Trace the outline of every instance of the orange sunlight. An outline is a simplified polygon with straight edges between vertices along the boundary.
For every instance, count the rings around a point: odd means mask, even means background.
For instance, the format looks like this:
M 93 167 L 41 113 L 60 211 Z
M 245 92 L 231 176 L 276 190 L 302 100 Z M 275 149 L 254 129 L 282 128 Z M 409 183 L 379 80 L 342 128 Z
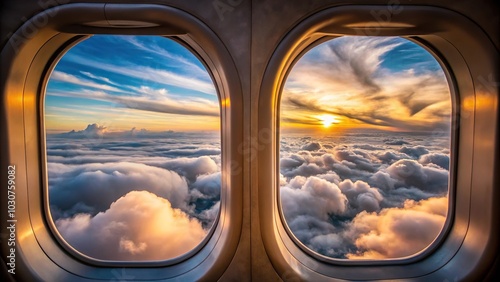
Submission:
M 322 123 L 324 128 L 328 128 L 333 124 L 338 124 L 339 122 L 337 118 L 331 115 L 325 114 L 317 117 L 322 121 Z

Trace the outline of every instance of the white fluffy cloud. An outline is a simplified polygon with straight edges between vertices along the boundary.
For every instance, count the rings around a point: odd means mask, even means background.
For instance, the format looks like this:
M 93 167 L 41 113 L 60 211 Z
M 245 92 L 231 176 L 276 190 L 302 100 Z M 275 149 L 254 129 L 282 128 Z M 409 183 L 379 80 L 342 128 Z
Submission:
M 288 137 L 282 144 L 280 167 L 280 194 L 282 207 L 288 226 L 299 240 L 314 251 L 336 258 L 359 258 L 364 257 L 373 259 L 411 255 L 422 250 L 430 244 L 443 225 L 441 215 L 446 217 L 448 182 L 449 173 L 446 167 L 450 157 L 443 153 L 444 140 L 431 141 L 421 137 L 405 138 L 404 142 L 398 139 L 393 143 L 385 139 L 378 139 L 371 135 L 350 137 L 339 142 L 333 138 L 318 139 L 316 143 L 309 139 Z M 377 233 L 381 226 L 376 225 L 376 220 L 383 221 L 393 220 L 401 228 L 415 224 L 419 226 L 419 232 L 426 233 L 418 238 L 409 240 L 415 241 L 415 246 L 410 248 L 398 237 L 401 244 L 399 251 L 395 244 L 391 250 L 376 249 L 375 241 L 368 241 L 371 232 Z M 312 148 L 314 143 L 323 144 L 319 150 L 308 151 L 303 149 Z M 317 191 L 321 187 L 320 191 L 330 191 L 321 195 Z M 400 248 L 408 249 L 407 253 Z
M 175 172 L 160 168 L 136 163 L 121 162 L 103 164 L 97 163 L 73 166 L 57 165 L 51 165 L 50 178 L 52 182 L 49 192 L 50 202 L 54 218 L 57 219 L 62 216 L 70 216 L 79 212 L 89 212 L 89 208 L 94 214 L 105 210 L 114 201 L 131 191 L 138 190 L 145 190 L 169 200 L 175 208 L 187 209 L 188 189 L 186 180 Z M 82 211 L 79 207 L 85 207 Z
M 359 180 L 353 183 L 349 178 L 339 183 L 339 187 L 342 193 L 346 195 L 348 200 L 349 206 L 357 212 L 363 211 L 372 212 L 380 210 L 380 203 L 383 199 L 382 194 L 375 188 L 370 187 L 368 183 Z
M 69 132 L 60 134 L 60 136 L 68 138 L 101 138 L 107 133 L 107 129 L 105 126 L 94 123 L 95 124 L 90 124 L 83 130 L 81 130 L 77 131 L 73 130 Z
M 206 234 L 199 221 L 191 218 L 180 209 L 173 208 L 168 200 L 146 191 L 132 191 L 112 203 L 108 209 L 92 217 L 90 214 L 78 214 L 70 218 L 66 218 L 56 221 L 56 225 L 63 238 L 76 249 L 82 253 L 97 259 L 126 261 L 155 260 L 162 260 L 172 258 L 183 254 L 192 249 L 202 241 Z
M 450 162 L 449 155 L 440 153 L 431 153 L 420 156 L 419 161 L 420 163 L 425 165 L 428 164 L 435 164 L 447 170 L 449 170 L 449 164 Z
M 178 158 L 166 161 L 157 165 L 164 168 L 175 171 L 181 175 L 186 177 L 189 181 L 195 181 L 197 176 L 208 174 L 212 174 L 220 170 L 214 160 L 207 156 L 203 156 L 198 158 Z
M 195 189 L 204 195 L 208 197 L 220 197 L 221 183 L 221 172 L 216 172 L 218 173 L 200 175 L 192 185 L 192 188 Z
M 151 132 L 147 130 L 138 130 L 111 132 L 104 126 L 94 124 L 84 130 L 66 134 L 52 135 L 47 139 L 49 199 L 52 218 L 65 238 L 72 246 L 93 257 L 103 259 L 139 261 L 143 260 L 168 259 L 190 250 L 199 243 L 214 224 L 219 214 L 221 181 L 220 166 L 220 136 L 208 133 Z
M 328 218 L 329 214 L 342 214 L 346 209 L 347 198 L 341 191 L 337 185 L 323 179 L 314 176 L 308 178 L 300 188 L 294 188 L 285 186 L 281 188 L 281 201 L 286 219 L 292 219 L 301 215 L 309 215 L 324 220 Z
M 357 252 L 348 254 L 347 257 L 351 259 L 372 259 L 395 258 L 403 257 L 412 255 L 426 248 L 437 236 L 442 229 L 446 219 L 448 203 L 447 197 L 441 197 L 439 198 L 431 198 L 417 202 L 411 200 L 407 200 L 402 208 L 388 208 L 383 210 L 379 213 L 371 213 L 363 212 L 357 215 L 351 223 L 346 235 L 355 238 L 354 242 L 358 249 Z
M 322 145 L 318 142 L 312 142 L 307 144 L 302 147 L 303 150 L 312 151 L 316 151 L 322 148 Z
M 430 191 L 438 193 L 442 193 L 448 191 L 448 171 L 440 167 L 429 165 L 424 166 L 416 161 L 412 160 L 399 160 L 387 168 L 387 171 L 392 178 L 397 180 L 407 187 L 416 187 L 424 191 Z

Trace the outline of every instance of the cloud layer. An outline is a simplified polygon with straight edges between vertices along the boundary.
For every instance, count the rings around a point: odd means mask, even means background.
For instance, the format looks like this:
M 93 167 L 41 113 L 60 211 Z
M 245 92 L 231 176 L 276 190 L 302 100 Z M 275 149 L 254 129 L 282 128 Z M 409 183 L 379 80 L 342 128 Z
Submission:
M 57 228 L 65 240 L 76 249 L 91 257 L 107 260 L 129 261 L 162 260 L 179 256 L 196 247 L 206 235 L 206 231 L 198 220 L 192 218 L 180 209 L 173 208 L 168 200 L 146 191 L 132 191 L 121 197 L 110 205 L 108 209 L 93 216 L 89 214 L 78 214 L 72 217 L 60 219 L 56 221 Z
M 356 237 L 355 244 L 358 249 L 355 253 L 348 254 L 347 257 L 351 259 L 370 259 L 399 258 L 413 255 L 425 249 L 438 235 L 442 229 L 446 219 L 448 202 L 446 197 L 432 198 L 419 201 L 407 200 L 402 208 L 390 208 L 384 209 L 378 213 L 371 213 L 363 212 L 357 215 L 353 220 L 347 232 L 350 235 Z
M 220 170 L 220 138 L 217 134 L 205 133 L 155 132 L 147 130 L 109 131 L 104 125 L 90 124 L 83 130 L 74 130 L 61 134 L 49 134 L 47 139 L 49 198 L 51 216 L 63 238 L 76 249 L 84 254 L 97 259 L 127 261 L 160 260 L 169 259 L 190 251 L 203 240 L 218 217 L 220 206 L 221 175 Z
M 347 259 L 374 259 L 399 258 L 413 255 L 425 249 L 436 237 L 443 227 L 447 215 L 448 199 L 449 157 L 447 151 L 448 137 L 425 135 L 392 134 L 391 139 L 387 139 L 389 133 L 353 133 L 349 135 L 333 135 L 322 138 L 312 138 L 287 135 L 283 138 L 280 157 L 280 196 L 282 208 L 287 224 L 296 237 L 312 250 L 331 257 Z

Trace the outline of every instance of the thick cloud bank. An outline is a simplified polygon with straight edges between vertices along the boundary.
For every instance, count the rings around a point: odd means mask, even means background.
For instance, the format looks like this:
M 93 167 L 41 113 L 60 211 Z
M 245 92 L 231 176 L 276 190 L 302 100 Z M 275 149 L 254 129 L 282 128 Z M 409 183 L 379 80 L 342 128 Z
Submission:
M 201 242 L 219 215 L 221 182 L 220 165 L 220 138 L 217 134 L 138 131 L 110 132 L 103 126 L 91 124 L 84 130 L 48 136 L 47 140 L 49 197 L 51 215 L 62 237 L 78 251 L 95 259 L 126 261 L 161 260 L 173 258 L 189 251 Z
M 380 213 L 372 213 L 362 212 L 356 216 L 349 227 L 348 233 L 356 238 L 355 244 L 358 249 L 356 253 L 348 254 L 347 258 L 370 259 L 374 259 L 404 257 L 412 255 L 424 249 L 435 239 L 441 230 L 445 221 L 447 212 L 448 201 L 446 197 L 439 198 L 431 198 L 417 202 L 412 200 L 407 200 L 402 208 L 390 208 L 382 210 Z
M 108 209 L 92 217 L 90 214 L 78 214 L 70 218 L 61 219 L 56 221 L 57 228 L 65 240 L 75 248 L 92 257 L 107 260 L 137 261 L 144 260 L 162 260 L 166 258 L 172 258 L 183 254 L 192 249 L 203 240 L 206 234 L 199 221 L 190 217 L 180 209 L 173 208 L 169 201 L 152 193 L 144 191 L 132 191 L 112 203 Z
M 298 239 L 314 251 L 334 258 L 355 259 L 374 259 L 406 257 L 418 253 L 432 243 L 443 227 L 447 215 L 448 199 L 449 157 L 447 153 L 448 145 L 446 137 L 427 135 L 401 136 L 396 140 L 390 141 L 377 135 L 364 133 L 345 136 L 331 136 L 314 140 L 310 138 L 285 136 L 281 143 L 280 180 L 280 196 L 282 208 L 287 224 Z
M 186 180 L 174 172 L 167 170 L 142 164 L 131 163 L 127 162 L 101 164 L 97 163 L 63 168 L 63 172 L 52 169 L 49 176 L 60 180 L 49 189 L 51 205 L 60 210 L 73 213 L 84 212 L 86 210 L 78 210 L 78 207 L 87 207 L 93 214 L 106 210 L 112 202 L 130 192 L 136 190 L 144 190 L 149 191 L 159 196 L 169 200 L 173 207 L 187 209 L 186 205 L 188 196 L 188 188 Z

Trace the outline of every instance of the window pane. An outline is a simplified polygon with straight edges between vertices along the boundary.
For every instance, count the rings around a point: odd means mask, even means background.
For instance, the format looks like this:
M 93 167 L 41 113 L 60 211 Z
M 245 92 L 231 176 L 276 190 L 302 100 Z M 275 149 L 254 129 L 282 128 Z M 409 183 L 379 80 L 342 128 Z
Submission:
M 190 251 L 204 240 L 218 216 L 221 184 L 221 164 L 220 113 L 218 96 L 210 76 L 202 63 L 187 49 L 171 39 L 151 36 L 93 36 L 70 49 L 60 60 L 50 76 L 47 86 L 45 100 L 45 122 L 50 214 L 58 231 L 67 243 L 83 254 L 95 259 L 118 261 L 145 261 L 170 259 Z
M 451 96 L 444 72 L 435 58 L 419 45 L 400 37 L 380 37 L 346 36 L 330 40 L 314 47 L 298 60 L 287 78 L 281 99 L 280 198 L 282 211 L 288 226 L 297 239 L 313 251 L 332 258 L 349 259 L 372 259 L 401 258 L 416 254 L 430 245 L 443 228 L 448 210 L 448 191 L 450 158 Z

